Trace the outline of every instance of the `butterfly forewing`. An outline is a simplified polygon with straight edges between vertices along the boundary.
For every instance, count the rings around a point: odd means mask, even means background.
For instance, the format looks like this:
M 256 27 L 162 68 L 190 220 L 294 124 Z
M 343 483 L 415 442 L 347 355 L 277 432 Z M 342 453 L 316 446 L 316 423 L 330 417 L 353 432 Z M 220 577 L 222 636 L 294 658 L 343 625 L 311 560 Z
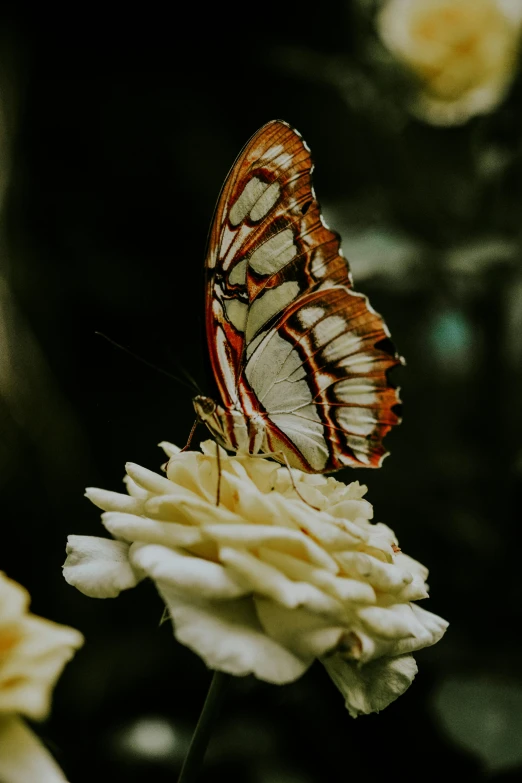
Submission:
M 397 391 L 389 384 L 386 372 L 401 361 L 389 340 L 387 327 L 361 294 L 354 292 L 347 262 L 340 251 L 338 235 L 326 227 L 311 182 L 312 164 L 309 149 L 296 131 L 279 120 L 263 126 L 247 144 L 231 170 L 220 197 L 210 235 L 207 263 L 206 325 L 211 361 L 224 408 L 262 417 L 266 438 L 263 449 L 285 454 L 290 464 L 314 472 L 327 472 L 349 465 L 379 466 L 385 453 L 381 439 L 399 419 L 393 409 L 399 401 Z

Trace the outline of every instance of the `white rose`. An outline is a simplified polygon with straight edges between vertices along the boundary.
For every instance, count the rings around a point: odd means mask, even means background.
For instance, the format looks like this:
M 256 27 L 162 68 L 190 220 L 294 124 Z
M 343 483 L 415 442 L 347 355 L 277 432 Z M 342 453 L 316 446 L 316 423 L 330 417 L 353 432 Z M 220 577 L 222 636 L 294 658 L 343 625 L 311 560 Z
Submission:
M 62 772 L 41 744 L 18 715 L 24 715 L 38 720 L 46 717 L 50 709 L 52 690 L 64 666 L 83 642 L 83 637 L 78 631 L 31 614 L 28 610 L 30 597 L 26 590 L 0 572 L 0 780 L 4 783 L 33 783 L 37 780 L 52 783 L 65 780 Z
M 292 471 L 266 459 L 247 456 L 228 456 L 222 449 L 218 461 L 214 442 L 208 441 L 202 444 L 203 453 L 181 452 L 170 444 L 162 444 L 170 458 L 164 477 L 133 464 L 127 464 L 127 495 L 91 488 L 86 495 L 103 510 L 103 525 L 117 540 L 70 535 L 64 572 L 66 580 L 89 596 L 111 597 L 148 575 L 153 579 L 172 616 L 176 638 L 199 654 L 210 668 L 241 676 L 251 673 L 262 680 L 280 684 L 294 681 L 319 657 L 343 694 L 351 715 L 381 710 L 408 688 L 417 670 L 411 652 L 439 641 L 448 623 L 413 603 L 427 596 L 425 567 L 399 551 L 394 533 L 382 523 L 371 523 L 372 507 L 363 497 L 367 490 L 356 481 L 347 486 L 333 478 Z M 218 479 L 220 483 L 220 505 L 216 505 Z
M 461 124 L 474 115 L 488 112 L 495 108 L 503 98 L 513 78 L 518 52 L 522 3 L 518 0 L 387 0 L 377 19 L 378 31 L 384 43 L 413 73 L 419 80 L 419 91 L 412 109 L 416 114 L 430 123 L 442 125 Z

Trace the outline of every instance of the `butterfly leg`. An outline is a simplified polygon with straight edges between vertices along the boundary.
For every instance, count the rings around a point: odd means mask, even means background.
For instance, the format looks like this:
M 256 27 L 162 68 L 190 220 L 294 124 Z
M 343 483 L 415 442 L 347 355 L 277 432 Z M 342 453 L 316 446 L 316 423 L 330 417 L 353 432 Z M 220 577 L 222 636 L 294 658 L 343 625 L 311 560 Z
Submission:
M 278 456 L 282 458 L 286 467 L 287 468 L 292 485 L 297 495 L 302 501 L 315 510 L 321 510 L 312 504 L 307 501 L 301 494 L 298 489 L 293 476 L 291 468 L 286 455 L 281 449 L 277 451 L 267 452 L 252 454 L 249 456 L 262 458 L 271 456 L 275 457 Z
M 195 431 L 197 425 L 199 421 L 197 417 L 192 426 L 186 445 L 181 449 L 181 453 L 182 453 L 188 450 L 191 444 Z
M 301 494 L 298 489 L 293 476 L 292 471 L 287 458 L 286 454 L 282 451 L 274 453 L 279 453 L 283 458 L 291 480 L 293 488 L 300 499 L 309 506 L 315 510 L 321 510 L 312 504 L 307 501 Z
M 217 485 L 216 502 L 216 506 L 219 506 L 220 502 L 221 480 L 221 465 L 220 446 L 216 441 L 216 452 L 217 462 L 218 476 Z

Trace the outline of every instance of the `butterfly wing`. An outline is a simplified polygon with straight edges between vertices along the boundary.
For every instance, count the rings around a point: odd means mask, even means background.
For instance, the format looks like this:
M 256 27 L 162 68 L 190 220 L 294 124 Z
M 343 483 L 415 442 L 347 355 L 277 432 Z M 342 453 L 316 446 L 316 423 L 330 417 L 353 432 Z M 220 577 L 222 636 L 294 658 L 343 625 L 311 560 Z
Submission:
M 400 362 L 382 318 L 373 311 L 366 298 L 353 290 L 348 265 L 341 253 L 338 236 L 325 225 L 311 182 L 312 163 L 309 150 L 299 134 L 283 121 L 272 121 L 259 130 L 246 145 L 231 170 L 220 195 L 210 235 L 207 264 L 206 326 L 210 357 L 224 407 L 240 409 L 249 415 L 260 413 L 265 421 L 268 448 L 283 451 L 291 464 L 312 472 L 328 472 L 347 465 L 378 466 L 385 454 L 381 439 L 399 419 L 393 408 L 399 401 L 397 391 L 387 380 L 387 371 Z

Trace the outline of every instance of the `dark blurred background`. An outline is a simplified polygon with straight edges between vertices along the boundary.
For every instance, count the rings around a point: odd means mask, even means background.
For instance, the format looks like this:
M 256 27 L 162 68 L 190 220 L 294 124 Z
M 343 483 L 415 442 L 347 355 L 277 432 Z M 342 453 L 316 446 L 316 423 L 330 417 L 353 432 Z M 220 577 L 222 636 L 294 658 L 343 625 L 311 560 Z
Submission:
M 33 612 L 80 629 L 87 640 L 57 686 L 51 719 L 35 728 L 59 760 L 72 783 L 90 782 L 98 774 L 130 782 L 175 780 L 211 677 L 202 662 L 174 639 L 153 586 L 145 583 L 114 601 L 90 600 L 64 583 L 61 573 L 67 534 L 104 535 L 97 510 L 82 497 L 85 485 L 119 490 L 126 460 L 158 470 L 165 457 L 155 444 L 164 439 L 184 445 L 194 417 L 190 390 L 150 369 L 94 334 L 100 331 L 169 373 L 188 372 L 208 389 L 203 321 L 203 265 L 207 232 L 221 183 L 244 142 L 266 121 L 281 117 L 299 129 L 313 151 L 316 189 L 329 224 L 341 232 L 357 285 L 385 318 L 407 366 L 396 373 L 404 403 L 404 423 L 386 440 L 391 454 L 380 471 L 342 472 L 338 478 L 366 482 L 378 518 L 395 530 L 403 550 L 429 566 L 431 595 L 426 607 L 451 621 L 446 637 L 434 648 L 415 654 L 420 669 L 412 688 L 381 714 L 352 720 L 320 663 L 293 685 L 278 688 L 252 679 L 234 681 L 219 720 L 201 781 L 224 779 L 249 783 L 309 783 L 388 776 L 437 780 L 450 771 L 467 780 L 522 780 L 521 580 L 520 573 L 522 298 L 522 80 L 515 62 L 509 92 L 490 112 L 453 124 L 434 125 L 410 112 L 403 70 L 395 68 L 375 28 L 376 2 L 329 0 L 318 7 L 294 4 L 147 7 L 97 12 L 84 7 L 29 12 L 21 6 L 0 11 L 0 187 L 1 209 L 0 329 L 0 475 L 4 537 L 0 567 L 31 591 Z

